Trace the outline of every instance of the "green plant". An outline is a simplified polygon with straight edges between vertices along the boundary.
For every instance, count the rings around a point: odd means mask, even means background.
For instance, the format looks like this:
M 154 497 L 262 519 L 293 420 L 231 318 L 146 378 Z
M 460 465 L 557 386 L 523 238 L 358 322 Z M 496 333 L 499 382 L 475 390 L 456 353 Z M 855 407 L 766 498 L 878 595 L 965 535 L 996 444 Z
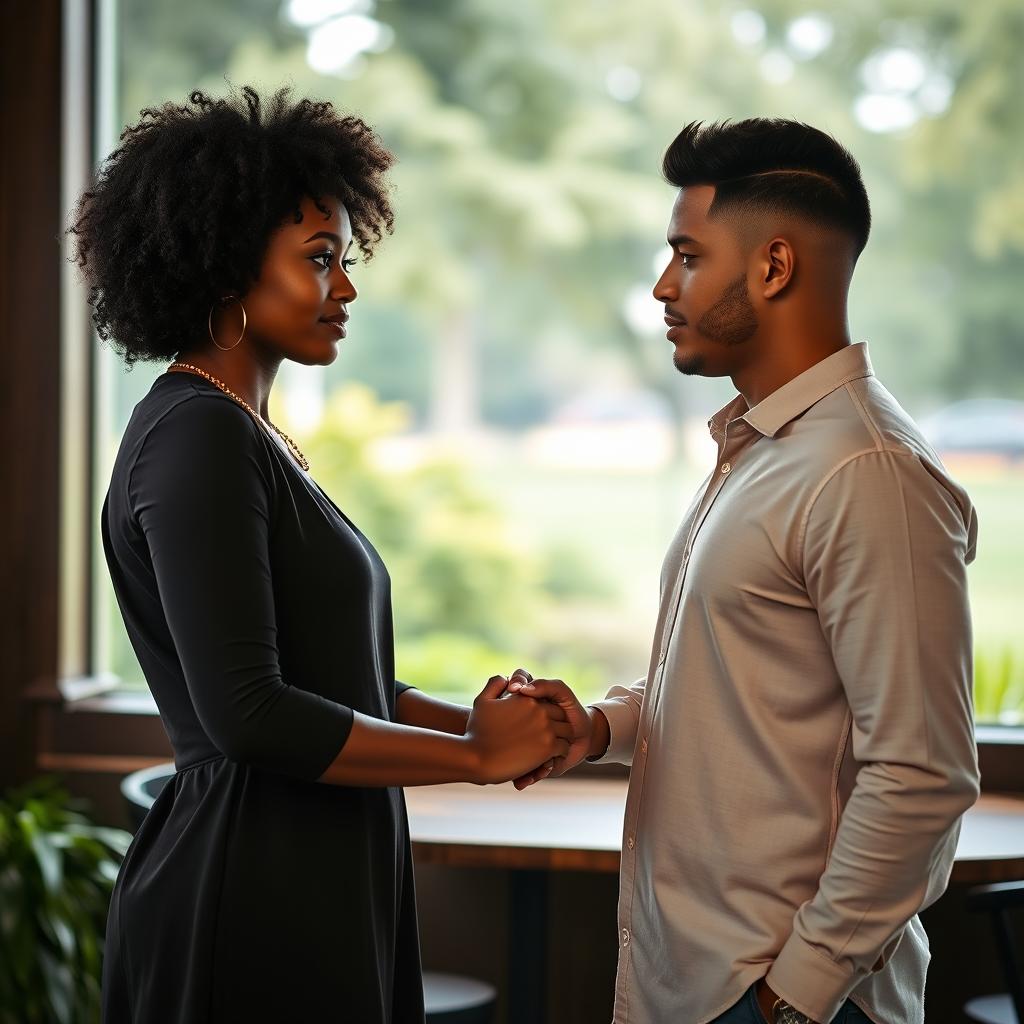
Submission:
M 130 833 L 95 825 L 84 815 L 82 802 L 72 799 L 51 776 L 5 794 L 0 801 L 0 1023 L 5 1024 L 91 1024 L 100 1020 L 100 980 L 107 909 L 117 872 L 131 839 Z
M 468 467 L 451 458 L 412 459 L 412 465 L 394 464 L 387 456 L 386 442 L 394 442 L 409 423 L 408 410 L 399 403 L 381 401 L 371 389 L 350 382 L 334 390 L 327 403 L 323 419 L 309 436 L 301 436 L 301 443 L 315 467 L 317 480 L 353 521 L 366 531 L 388 566 L 392 581 L 397 640 L 400 644 L 437 633 L 459 635 L 492 648 L 520 651 L 520 660 L 534 656 L 529 643 L 550 599 L 563 599 L 572 587 L 567 578 L 578 568 L 585 585 L 599 576 L 586 557 L 561 547 L 557 559 L 517 537 L 514 525 L 518 502 L 538 499 L 533 495 L 513 495 L 506 507 L 491 499 L 475 482 Z M 284 429 L 293 432 L 286 417 L 275 411 L 275 422 L 285 421 Z
M 1019 725 L 1024 723 L 1024 668 L 1015 660 L 1013 652 L 1008 648 L 998 653 L 991 651 L 977 653 L 975 659 L 974 697 L 975 703 L 975 718 L 980 723 L 996 723 L 1008 725 Z

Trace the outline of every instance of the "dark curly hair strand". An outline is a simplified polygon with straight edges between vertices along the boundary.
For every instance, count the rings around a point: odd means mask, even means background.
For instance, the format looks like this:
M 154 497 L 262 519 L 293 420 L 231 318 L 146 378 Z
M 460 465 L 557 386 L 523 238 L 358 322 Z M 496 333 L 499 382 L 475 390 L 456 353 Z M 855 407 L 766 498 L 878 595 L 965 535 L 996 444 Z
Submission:
M 227 293 L 244 293 L 256 280 L 270 236 L 290 216 L 298 221 L 301 200 L 337 197 L 348 209 L 355 239 L 365 259 L 394 224 L 385 175 L 394 159 L 369 126 L 356 116 L 340 116 L 329 101 L 293 100 L 287 87 L 264 100 L 249 86 L 227 99 L 215 99 L 194 90 L 184 105 L 169 103 L 142 111 L 140 121 L 123 130 L 117 147 L 100 168 L 95 185 L 81 197 L 69 232 L 75 236 L 75 258 L 88 280 L 95 327 L 132 368 L 136 361 L 170 360 L 202 334 L 212 302 Z

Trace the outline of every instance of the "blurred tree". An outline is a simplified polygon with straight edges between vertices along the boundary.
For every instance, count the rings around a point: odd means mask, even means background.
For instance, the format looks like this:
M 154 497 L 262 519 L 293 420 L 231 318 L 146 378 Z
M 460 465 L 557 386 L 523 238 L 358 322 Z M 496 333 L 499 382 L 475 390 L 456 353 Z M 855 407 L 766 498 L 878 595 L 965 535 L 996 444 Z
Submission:
M 855 338 L 868 338 L 882 378 L 913 408 L 977 392 L 1024 398 L 1024 319 L 1017 293 L 1024 266 L 1024 113 L 1018 99 L 1024 85 L 1024 12 L 1018 0 L 838 0 L 828 5 L 794 0 L 664 2 L 423 0 L 118 0 L 119 121 L 135 120 L 139 108 L 202 88 L 221 93 L 227 80 L 328 98 L 372 122 L 396 152 L 397 234 L 356 277 L 361 292 L 349 342 L 326 376 L 331 387 L 353 377 L 406 404 L 416 418 L 449 429 L 481 420 L 515 428 L 538 422 L 573 393 L 616 380 L 661 391 L 679 415 L 708 407 L 721 382 L 681 380 L 671 370 L 653 299 L 654 261 L 668 257 L 663 237 L 673 194 L 658 178 L 659 155 L 681 126 L 691 120 L 760 115 L 797 117 L 831 131 L 851 148 L 862 164 L 876 217 L 872 239 L 855 277 L 850 314 Z M 380 410 L 349 390 L 349 413 L 332 404 L 316 449 L 327 487 L 380 544 L 403 591 L 396 601 L 402 637 L 425 644 L 427 628 L 465 631 L 474 644 L 567 643 L 572 632 L 542 604 L 532 621 L 519 615 L 538 593 L 560 593 L 578 570 L 565 559 L 501 554 L 501 518 L 474 504 L 451 467 L 433 467 L 417 478 L 379 477 L 363 459 L 369 440 L 346 441 L 357 413 L 372 423 Z M 369 23 L 377 24 L 360 55 L 324 70 Z M 422 648 L 422 664 L 437 663 L 437 650 Z
M 623 314 L 633 286 L 649 286 L 672 195 L 658 179 L 659 153 L 687 120 L 768 114 L 801 117 L 838 134 L 861 159 L 876 211 L 876 230 L 855 282 L 853 330 L 875 341 L 876 360 L 899 390 L 916 399 L 987 389 L 1009 394 L 1024 391 L 1017 289 L 1024 249 L 1024 159 L 1019 94 L 1024 83 L 1024 14 L 1015 0 L 964 6 L 951 0 L 846 0 L 824 8 L 795 0 L 759 0 L 748 8 L 699 2 L 668 6 L 658 0 L 548 4 L 535 0 L 503 5 L 489 0 L 384 0 L 348 5 L 392 29 L 392 45 L 357 58 L 333 76 L 311 70 L 306 39 L 318 30 L 315 5 L 248 0 L 243 4 L 125 0 L 121 5 L 123 118 L 156 99 L 179 96 L 196 84 L 220 90 L 225 77 L 327 96 L 369 118 L 397 152 L 398 237 L 365 272 L 364 310 L 402 310 L 409 324 L 404 344 L 432 347 L 431 370 L 417 351 L 405 376 L 384 353 L 359 359 L 436 424 L 453 430 L 485 417 L 513 424 L 527 422 L 586 381 L 594 352 L 611 353 L 643 383 L 663 391 L 678 409 L 687 393 L 665 369 L 664 348 Z M 872 133 L 857 116 L 858 105 L 882 88 L 884 103 L 918 104 L 917 116 L 898 132 Z M 877 83 L 879 61 L 894 51 L 912 54 L 926 73 L 915 89 Z M 554 338 L 576 352 L 577 372 L 546 379 L 544 347 Z M 323 7 L 322 22 L 345 10 L 336 4 Z M 497 381 L 484 370 L 500 365 Z
M 457 464 L 435 462 L 413 469 L 382 470 L 374 446 L 394 436 L 406 425 L 407 410 L 397 404 L 380 404 L 369 389 L 353 383 L 336 391 L 315 434 L 304 443 L 320 484 L 370 538 L 388 566 L 392 581 L 398 677 L 428 688 L 472 697 L 494 671 L 510 671 L 525 659 L 544 662 L 546 671 L 568 670 L 580 683 L 593 687 L 601 677 L 592 651 L 581 650 L 574 637 L 563 633 L 550 643 L 542 624 L 558 614 L 569 599 L 580 594 L 565 582 L 566 567 L 584 562 L 580 552 L 560 546 L 548 552 L 532 550 L 516 540 L 501 509 L 481 496 Z M 579 578 L 591 580 L 595 594 L 608 585 L 590 566 Z

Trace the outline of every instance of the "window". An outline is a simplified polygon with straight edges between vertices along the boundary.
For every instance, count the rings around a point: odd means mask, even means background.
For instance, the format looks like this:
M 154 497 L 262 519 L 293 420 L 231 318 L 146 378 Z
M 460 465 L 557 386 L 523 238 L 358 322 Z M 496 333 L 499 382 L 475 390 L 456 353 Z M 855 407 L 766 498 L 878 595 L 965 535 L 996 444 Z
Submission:
M 1024 181 L 1011 149 L 1024 126 L 1012 81 L 1020 46 L 1009 0 L 975 8 L 941 0 L 913 18 L 896 11 L 883 20 L 853 1 L 794 18 L 781 0 L 738 5 L 640 3 L 602 5 L 519 3 L 421 5 L 411 0 L 257 0 L 212 6 L 197 0 L 110 0 L 102 7 L 101 154 L 142 107 L 230 82 L 275 87 L 283 81 L 364 115 L 397 153 L 397 233 L 357 275 L 361 293 L 340 358 L 326 370 L 284 366 L 271 414 L 310 453 L 314 475 L 381 548 L 395 581 L 399 676 L 467 701 L 491 674 L 522 664 L 568 679 L 589 700 L 643 672 L 653 629 L 660 562 L 682 509 L 709 465 L 706 417 L 732 395 L 728 382 L 677 377 L 667 359 L 658 306 L 650 296 L 672 197 L 657 175 L 661 151 L 685 121 L 777 113 L 833 130 L 860 159 L 875 213 L 874 234 L 855 277 L 851 308 L 853 337 L 869 339 L 878 375 L 930 433 L 978 506 L 982 537 L 971 575 L 978 659 L 978 720 L 1019 725 L 1024 717 L 1024 636 L 1021 632 L 1024 553 L 1019 511 L 1024 503 L 1024 319 L 1017 294 L 1024 266 L 1019 210 Z M 94 509 L 99 509 L 117 443 L 132 408 L 162 368 L 141 364 L 129 375 L 105 347 L 97 354 Z M 143 684 L 113 599 L 94 529 L 93 667 L 135 687 Z

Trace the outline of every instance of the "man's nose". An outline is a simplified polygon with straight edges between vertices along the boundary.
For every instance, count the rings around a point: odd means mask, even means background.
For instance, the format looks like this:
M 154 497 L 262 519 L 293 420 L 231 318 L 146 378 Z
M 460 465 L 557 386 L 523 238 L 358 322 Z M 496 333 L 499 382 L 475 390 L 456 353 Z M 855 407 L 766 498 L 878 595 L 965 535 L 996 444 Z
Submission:
M 678 290 L 670 272 L 671 268 L 666 268 L 656 283 L 653 289 L 653 295 L 656 300 L 663 302 L 668 302 L 673 300 L 678 297 Z

